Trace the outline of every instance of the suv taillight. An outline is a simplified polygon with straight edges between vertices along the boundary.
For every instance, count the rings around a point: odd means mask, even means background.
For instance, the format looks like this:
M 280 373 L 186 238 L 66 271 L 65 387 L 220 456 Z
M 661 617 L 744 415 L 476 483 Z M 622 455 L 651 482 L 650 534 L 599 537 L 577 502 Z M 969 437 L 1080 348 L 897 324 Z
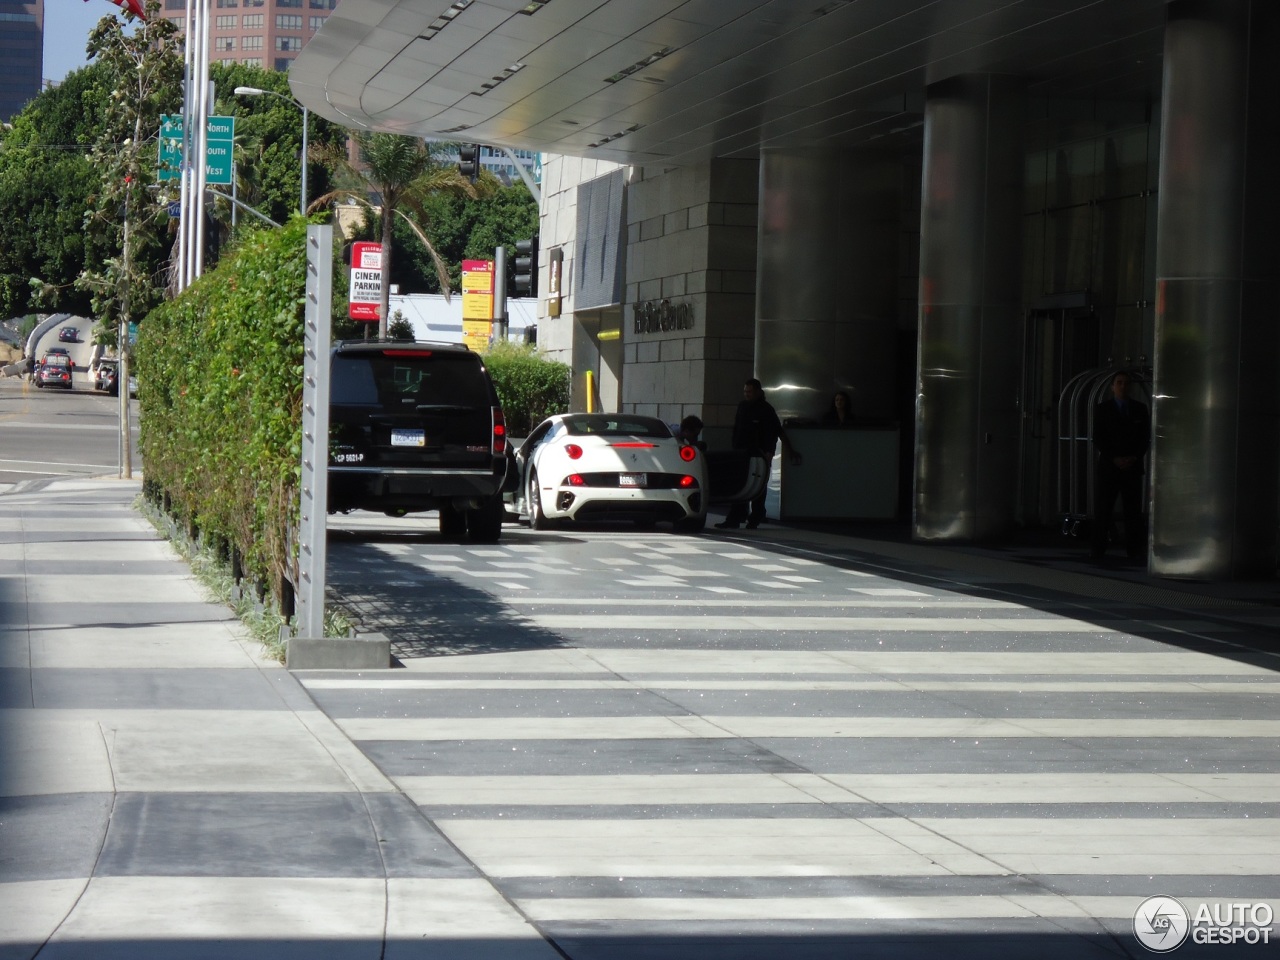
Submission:
M 501 408 L 493 406 L 492 411 L 493 432 L 492 439 L 492 452 L 494 456 L 504 456 L 506 452 L 506 442 L 505 419 Z

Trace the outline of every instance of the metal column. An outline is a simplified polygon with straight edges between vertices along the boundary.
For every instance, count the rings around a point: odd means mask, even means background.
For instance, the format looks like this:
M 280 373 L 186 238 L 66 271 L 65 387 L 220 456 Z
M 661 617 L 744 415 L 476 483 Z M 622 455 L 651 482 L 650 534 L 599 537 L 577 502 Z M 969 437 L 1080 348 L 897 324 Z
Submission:
M 1277 262 L 1280 258 L 1275 219 L 1280 201 L 1275 165 L 1280 146 L 1273 113 L 1280 98 L 1280 75 L 1275 62 L 1280 22 L 1273 0 L 1180 0 L 1170 4 L 1165 38 L 1163 111 L 1157 231 L 1157 291 L 1152 473 L 1151 571 L 1161 576 L 1214 579 L 1276 572 L 1279 461 L 1276 438 L 1280 423 L 1280 344 L 1275 317 Z
M 1022 92 L 1016 80 L 972 75 L 936 84 L 927 91 L 921 217 L 918 376 L 913 536 L 925 540 L 977 540 L 1007 532 L 1014 524 L 1017 495 L 1020 430 L 1018 400 L 1022 356 L 1021 213 L 1024 157 Z

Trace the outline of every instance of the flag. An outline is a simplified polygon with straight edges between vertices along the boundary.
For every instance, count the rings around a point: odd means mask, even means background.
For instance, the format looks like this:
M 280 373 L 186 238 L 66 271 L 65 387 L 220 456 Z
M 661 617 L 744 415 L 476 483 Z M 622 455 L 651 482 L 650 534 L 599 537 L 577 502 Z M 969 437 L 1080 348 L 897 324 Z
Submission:
M 140 19 L 146 19 L 145 11 L 142 4 L 142 0 L 107 0 L 111 2 L 135 15 Z

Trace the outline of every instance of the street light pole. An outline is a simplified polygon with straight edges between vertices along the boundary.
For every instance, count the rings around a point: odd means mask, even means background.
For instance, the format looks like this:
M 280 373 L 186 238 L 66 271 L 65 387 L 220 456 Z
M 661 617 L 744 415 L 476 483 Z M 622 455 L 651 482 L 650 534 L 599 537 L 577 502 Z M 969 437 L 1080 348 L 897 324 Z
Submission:
M 306 213 L 308 194 L 308 178 L 307 174 L 308 158 L 308 138 L 309 116 L 308 109 L 292 98 L 274 91 L 248 86 L 237 86 L 233 92 L 239 96 L 256 96 L 265 95 L 275 97 L 287 102 L 300 109 L 302 114 L 301 181 L 300 212 L 305 218 Z

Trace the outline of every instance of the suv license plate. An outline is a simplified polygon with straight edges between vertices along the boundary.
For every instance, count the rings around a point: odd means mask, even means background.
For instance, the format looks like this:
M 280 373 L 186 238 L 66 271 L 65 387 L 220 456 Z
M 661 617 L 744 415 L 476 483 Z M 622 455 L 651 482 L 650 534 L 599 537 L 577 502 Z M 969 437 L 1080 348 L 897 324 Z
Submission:
M 624 473 L 619 475 L 619 487 L 647 487 L 647 475 L 643 473 L 635 474 Z
M 400 447 L 404 446 L 421 447 L 425 446 L 425 430 L 400 429 L 392 429 L 391 442 L 392 446 Z

